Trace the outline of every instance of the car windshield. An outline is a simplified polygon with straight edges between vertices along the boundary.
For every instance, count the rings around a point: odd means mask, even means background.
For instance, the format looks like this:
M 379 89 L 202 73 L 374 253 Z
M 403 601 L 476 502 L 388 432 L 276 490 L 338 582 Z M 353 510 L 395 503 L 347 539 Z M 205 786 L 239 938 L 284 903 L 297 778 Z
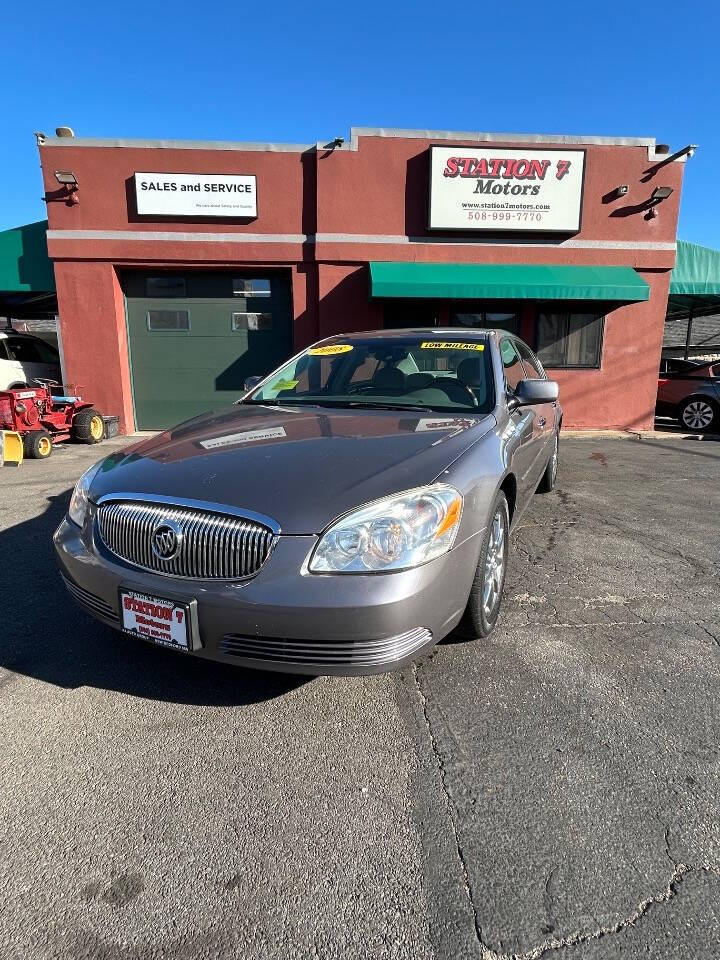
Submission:
M 490 412 L 494 405 L 494 390 L 489 348 L 487 340 L 448 335 L 445 340 L 426 336 L 341 338 L 312 347 L 276 371 L 259 387 L 244 399 L 244 403 L 283 405 L 314 405 L 359 408 L 459 411 L 476 414 Z

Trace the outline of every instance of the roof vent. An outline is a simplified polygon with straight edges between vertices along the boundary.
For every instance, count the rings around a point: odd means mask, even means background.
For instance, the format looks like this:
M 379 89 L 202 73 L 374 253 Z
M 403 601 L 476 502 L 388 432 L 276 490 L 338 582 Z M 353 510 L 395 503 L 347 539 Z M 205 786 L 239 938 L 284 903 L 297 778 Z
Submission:
M 55 133 L 58 138 L 74 138 L 75 134 L 72 128 L 67 126 L 61 126 L 56 129 Z

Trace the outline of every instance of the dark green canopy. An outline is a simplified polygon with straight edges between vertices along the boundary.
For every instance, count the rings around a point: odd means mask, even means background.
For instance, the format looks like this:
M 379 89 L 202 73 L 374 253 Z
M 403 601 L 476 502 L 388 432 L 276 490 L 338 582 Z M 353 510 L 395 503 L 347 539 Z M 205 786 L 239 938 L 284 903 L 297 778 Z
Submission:
M 685 241 L 678 241 L 676 263 L 671 276 L 667 315 L 669 319 L 679 319 L 689 315 L 700 316 L 720 311 L 720 251 Z
M 54 316 L 57 310 L 55 279 L 52 263 L 48 256 L 46 234 L 48 221 L 39 221 L 0 232 L 0 316 L 19 318 Z
M 649 286 L 631 267 L 613 266 L 523 265 L 501 264 L 466 264 L 380 261 L 370 263 L 371 295 L 377 298 L 494 299 L 581 300 L 629 302 L 649 300 Z

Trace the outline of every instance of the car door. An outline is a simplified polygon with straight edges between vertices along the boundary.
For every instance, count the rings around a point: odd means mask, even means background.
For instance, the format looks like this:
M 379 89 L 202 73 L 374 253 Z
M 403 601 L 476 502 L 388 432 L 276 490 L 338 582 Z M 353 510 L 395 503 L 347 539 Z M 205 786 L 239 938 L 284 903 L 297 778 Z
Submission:
M 523 407 L 510 411 L 509 416 L 512 426 L 520 441 L 513 453 L 513 468 L 518 484 L 518 494 L 522 506 L 533 493 L 537 483 L 535 479 L 536 465 L 540 450 L 540 439 L 536 425 L 537 415 L 534 407 Z M 528 378 L 513 337 L 500 338 L 500 353 L 505 379 L 507 397 L 511 397 L 520 380 Z
M 538 482 L 552 451 L 552 446 L 555 434 L 557 417 L 557 401 L 534 406 L 537 415 L 534 421 L 534 431 L 539 442 L 539 460 L 535 465 L 538 471 Z M 519 339 L 515 341 L 515 345 L 521 357 L 526 374 L 527 379 L 548 379 L 546 373 L 539 360 L 524 342 Z

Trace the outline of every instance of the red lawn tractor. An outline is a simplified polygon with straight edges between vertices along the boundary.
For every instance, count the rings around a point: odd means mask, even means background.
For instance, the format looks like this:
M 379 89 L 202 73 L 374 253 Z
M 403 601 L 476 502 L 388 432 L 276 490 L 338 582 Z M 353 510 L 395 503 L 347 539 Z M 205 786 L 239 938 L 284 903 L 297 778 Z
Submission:
M 0 391 L 0 430 L 20 434 L 24 454 L 26 458 L 44 459 L 50 456 L 54 444 L 70 439 L 90 444 L 101 442 L 105 434 L 105 424 L 103 418 L 90 402 L 84 401 L 74 388 L 63 387 L 48 381 L 37 381 L 38 386 Z

